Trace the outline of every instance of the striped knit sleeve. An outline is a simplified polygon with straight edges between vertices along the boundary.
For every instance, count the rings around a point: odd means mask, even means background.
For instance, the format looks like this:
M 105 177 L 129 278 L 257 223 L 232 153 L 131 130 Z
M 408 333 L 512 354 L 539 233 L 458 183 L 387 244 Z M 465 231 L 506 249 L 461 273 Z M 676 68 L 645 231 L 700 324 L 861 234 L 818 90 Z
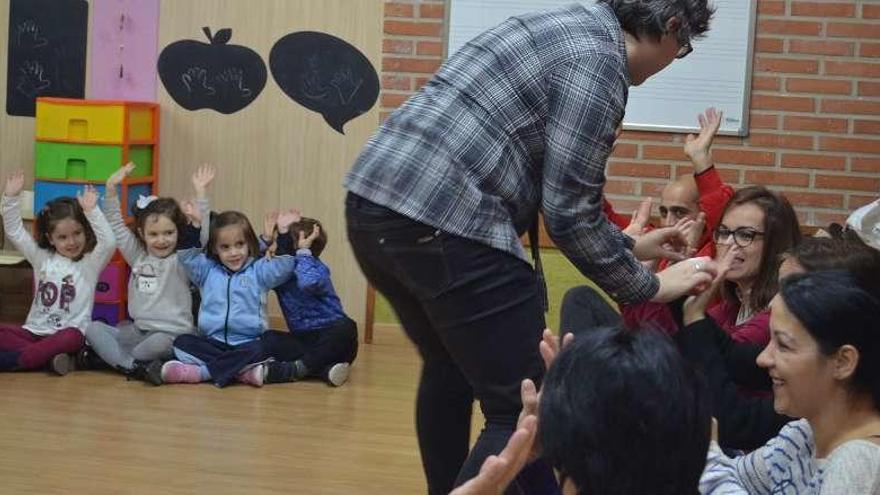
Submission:
M 700 493 L 716 495 L 729 494 L 771 494 L 777 488 L 782 486 L 809 489 L 815 474 L 811 471 L 813 452 L 812 432 L 806 420 L 798 420 L 787 424 L 778 435 L 762 447 L 748 454 L 731 459 L 724 454 L 716 442 L 712 442 L 707 458 L 707 464 L 700 481 Z

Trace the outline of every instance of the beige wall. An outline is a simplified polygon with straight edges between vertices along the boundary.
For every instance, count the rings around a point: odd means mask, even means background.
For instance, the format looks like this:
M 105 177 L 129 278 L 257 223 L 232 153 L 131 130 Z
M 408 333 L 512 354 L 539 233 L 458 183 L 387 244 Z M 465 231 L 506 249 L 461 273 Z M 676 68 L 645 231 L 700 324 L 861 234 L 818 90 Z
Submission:
M 248 215 L 256 229 L 261 229 L 263 213 L 271 209 L 297 207 L 306 215 L 320 219 L 329 233 L 330 243 L 322 258 L 332 268 L 334 283 L 348 313 L 362 324 L 364 314 L 365 282 L 351 254 L 344 231 L 342 179 L 363 144 L 377 126 L 378 110 L 374 110 L 347 123 L 344 136 L 331 129 L 320 115 L 297 105 L 280 90 L 270 73 L 264 90 L 252 104 L 235 114 L 223 115 L 211 110 L 188 111 L 174 104 L 160 83 L 157 98 L 161 107 L 160 194 L 183 198 L 190 196 L 189 176 L 199 163 L 212 163 L 219 171 L 211 192 L 213 209 L 237 209 Z M 360 49 L 378 70 L 381 66 L 382 2 L 378 0 L 266 0 L 252 1 L 230 0 L 165 1 L 161 4 L 159 49 L 179 39 L 205 40 L 201 26 L 208 26 L 215 32 L 222 28 L 233 28 L 231 43 L 245 45 L 258 52 L 267 65 L 272 45 L 285 34 L 302 30 L 322 31 L 338 36 Z M 12 168 L 22 166 L 32 180 L 34 120 L 30 118 L 10 117 L 3 113 L 0 117 L 0 171 L 4 175 Z M 8 22 L 0 24 L 0 53 L 6 54 Z M 9 0 L 0 0 L 0 11 L 5 17 L 8 12 Z M 0 92 L 5 100 L 5 77 L 0 77 Z M 5 75 L 5 55 L 0 69 Z

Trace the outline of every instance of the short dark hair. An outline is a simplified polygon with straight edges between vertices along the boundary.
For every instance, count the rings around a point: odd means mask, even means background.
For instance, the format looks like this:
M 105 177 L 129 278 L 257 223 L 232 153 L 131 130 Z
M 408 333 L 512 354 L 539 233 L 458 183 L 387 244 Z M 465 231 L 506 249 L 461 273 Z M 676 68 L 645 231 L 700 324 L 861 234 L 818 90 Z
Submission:
M 834 270 L 845 270 L 861 281 L 861 285 L 871 290 L 880 290 L 880 252 L 870 247 L 858 240 L 845 240 L 829 238 L 806 238 L 800 243 L 787 251 L 783 256 L 795 260 L 808 272 Z
M 242 213 L 230 210 L 215 215 L 211 214 L 210 223 L 209 238 L 205 250 L 207 257 L 218 263 L 220 263 L 215 247 L 219 230 L 228 226 L 237 225 L 241 227 L 246 242 L 249 250 L 249 256 L 256 257 L 260 254 L 259 244 L 255 233 L 247 217 Z
M 50 241 L 50 235 L 57 223 L 65 219 L 73 219 L 82 225 L 85 236 L 85 244 L 81 256 L 93 251 L 97 243 L 96 235 L 81 206 L 76 198 L 70 197 L 58 197 L 46 203 L 36 215 L 36 224 L 38 236 L 37 243 L 40 248 L 55 251 Z
M 327 244 L 328 240 L 326 229 L 318 220 L 302 216 L 301 220 L 290 225 L 289 230 L 289 234 L 293 241 L 295 247 L 298 241 L 300 232 L 304 232 L 305 236 L 310 236 L 316 225 L 320 230 L 318 237 L 313 242 L 310 248 L 311 253 L 314 257 L 318 258 L 323 251 Z
M 880 310 L 880 294 L 874 289 L 866 287 L 852 273 L 838 270 L 790 275 L 782 283 L 780 295 L 787 308 L 817 342 L 822 353 L 827 356 L 834 354 L 841 346 L 849 344 L 859 351 L 858 364 L 849 384 L 854 392 L 870 394 L 875 409 L 880 411 L 880 334 L 876 323 Z
M 762 186 L 751 186 L 739 190 L 731 197 L 722 214 L 722 218 L 733 208 L 752 203 L 764 212 L 763 229 L 764 233 L 760 267 L 753 287 L 749 296 L 748 306 L 754 311 L 760 311 L 766 308 L 778 290 L 778 272 L 782 253 L 790 249 L 801 241 L 801 235 L 799 223 L 796 213 L 787 198 Z M 734 284 L 726 281 L 722 287 L 722 293 L 725 299 L 738 301 Z
M 704 36 L 709 29 L 709 24 L 715 10 L 713 6 L 708 5 L 708 0 L 597 0 L 597 2 L 608 5 L 615 14 L 623 29 L 638 39 L 643 34 L 658 41 L 666 32 L 666 25 L 669 19 L 674 17 L 681 23 L 676 37 L 681 45 Z
M 132 207 L 132 213 L 134 217 L 134 222 L 133 229 L 136 236 L 142 245 L 145 243 L 141 233 L 144 228 L 147 219 L 153 215 L 166 217 L 173 222 L 178 232 L 178 244 L 182 239 L 182 235 L 188 222 L 186 217 L 175 199 L 166 197 L 162 197 L 151 201 L 145 208 L 138 208 L 137 204 Z
M 671 494 L 696 493 L 710 441 L 711 417 L 709 398 L 705 383 L 665 334 L 650 330 L 629 331 L 616 327 L 607 327 L 579 335 L 561 352 L 544 379 L 539 414 L 539 433 L 544 456 L 550 464 L 573 482 L 581 493 L 629 494 L 634 493 Z

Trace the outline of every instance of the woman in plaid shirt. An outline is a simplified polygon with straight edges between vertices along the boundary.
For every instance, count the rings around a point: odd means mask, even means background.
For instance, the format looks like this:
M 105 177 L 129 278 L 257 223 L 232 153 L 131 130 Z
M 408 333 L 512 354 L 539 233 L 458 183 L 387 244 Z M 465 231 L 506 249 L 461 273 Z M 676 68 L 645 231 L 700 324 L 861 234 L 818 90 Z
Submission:
M 536 347 L 544 327 L 541 291 L 520 240 L 542 212 L 550 235 L 572 263 L 620 302 L 667 301 L 711 280 L 714 265 L 708 258 L 677 265 L 658 274 L 650 273 L 635 257 L 654 257 L 669 233 L 659 229 L 635 243 L 602 215 L 604 172 L 616 128 L 623 116 L 629 85 L 637 85 L 691 51 L 691 40 L 707 32 L 712 10 L 705 0 L 600 0 L 595 5 L 574 5 L 515 17 L 471 40 L 448 60 L 429 83 L 390 116 L 366 145 L 345 181 L 349 238 L 360 266 L 371 283 L 388 298 L 424 361 L 416 407 L 418 437 L 430 493 L 444 493 L 476 474 L 484 458 L 501 450 L 512 433 L 520 407 L 519 388 L 523 378 L 540 379 L 543 371 Z M 487 423 L 472 451 L 468 453 L 472 399 L 478 398 Z M 546 478 L 521 476 L 512 488 L 531 493 L 545 488 L 527 484 Z M 553 481 L 549 468 L 532 470 Z

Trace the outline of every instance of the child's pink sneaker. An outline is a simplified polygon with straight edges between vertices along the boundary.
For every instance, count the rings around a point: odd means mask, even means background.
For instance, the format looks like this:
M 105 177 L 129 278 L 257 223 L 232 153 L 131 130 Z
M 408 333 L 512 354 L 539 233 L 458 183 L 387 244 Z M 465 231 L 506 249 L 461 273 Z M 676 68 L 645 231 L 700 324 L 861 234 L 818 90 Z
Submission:
M 200 383 L 202 380 L 199 366 L 191 364 L 187 364 L 176 360 L 165 362 L 161 369 L 161 377 L 163 383 Z
M 265 376 L 265 370 L 266 368 L 264 364 L 257 364 L 246 369 L 237 375 L 237 382 L 248 384 L 257 387 L 263 387 Z

